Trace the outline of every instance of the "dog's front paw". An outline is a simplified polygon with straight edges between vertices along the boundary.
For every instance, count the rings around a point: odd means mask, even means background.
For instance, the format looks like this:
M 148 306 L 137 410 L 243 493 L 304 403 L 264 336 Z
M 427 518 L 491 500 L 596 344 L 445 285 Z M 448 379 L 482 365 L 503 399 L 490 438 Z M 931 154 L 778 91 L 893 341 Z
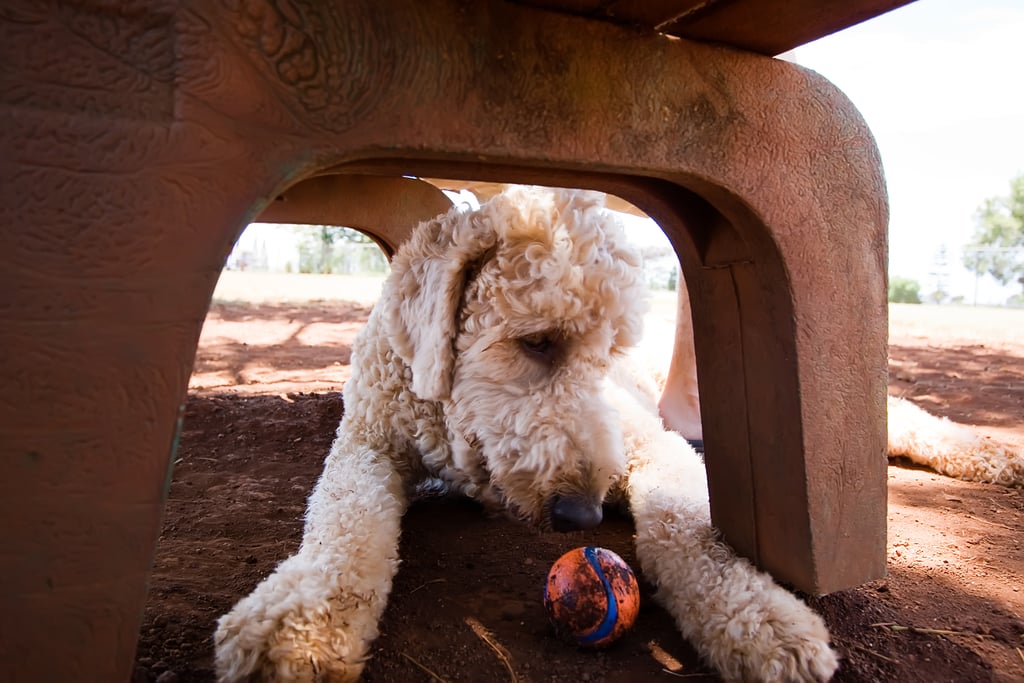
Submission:
M 333 594 L 316 574 L 300 574 L 287 564 L 297 558 L 291 558 L 230 611 L 219 619 L 214 637 L 216 671 L 220 683 L 243 681 L 325 682 L 336 683 L 356 681 L 361 674 L 370 645 L 377 635 L 377 617 L 373 608 L 367 601 L 350 596 Z
M 657 586 L 657 598 L 675 618 L 682 633 L 725 680 L 758 683 L 822 683 L 829 681 L 838 667 L 838 658 L 829 645 L 829 633 L 821 617 L 802 601 L 717 540 L 717 534 L 711 526 L 650 524 L 637 537 L 637 551 L 645 576 Z
M 279 622 L 271 624 L 253 620 L 234 611 L 220 618 L 215 636 L 216 660 L 218 680 L 224 683 L 238 681 L 253 681 L 324 682 L 339 683 L 357 681 L 362 671 L 367 644 L 346 642 L 344 638 L 338 638 L 328 614 L 315 612 L 290 615 Z
M 772 683 L 823 683 L 830 680 L 838 667 L 839 660 L 829 643 L 829 633 L 821 618 L 795 597 L 777 587 L 772 588 L 781 595 L 764 596 L 748 614 L 736 614 L 729 626 L 733 631 L 729 638 L 735 648 L 729 660 L 737 666 L 735 671 L 729 671 L 729 664 L 724 662 L 720 668 L 725 678 Z M 774 597 L 784 598 L 775 603 Z
M 717 604 L 705 604 L 706 613 L 699 629 L 699 648 L 726 679 L 768 683 L 823 683 L 830 680 L 838 667 L 838 657 L 829 645 L 829 633 L 822 619 L 797 597 L 775 584 L 742 560 L 728 569 Z M 728 574 L 735 574 L 731 588 Z

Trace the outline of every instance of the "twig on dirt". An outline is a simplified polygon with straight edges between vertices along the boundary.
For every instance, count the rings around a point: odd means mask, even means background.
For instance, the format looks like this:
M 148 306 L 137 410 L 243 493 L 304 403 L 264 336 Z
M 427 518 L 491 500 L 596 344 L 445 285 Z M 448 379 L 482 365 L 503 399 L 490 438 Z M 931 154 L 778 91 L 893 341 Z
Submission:
M 411 656 L 401 651 L 399 654 L 439 683 L 447 683 L 447 681 L 428 668 L 420 662 Z
M 664 650 L 656 641 L 652 640 L 647 643 L 646 648 L 653 658 L 666 669 L 674 673 L 679 671 L 684 668 L 683 664 L 666 650 Z
M 662 671 L 674 677 L 681 678 L 690 678 L 705 677 L 709 674 L 699 672 L 695 673 L 679 673 L 663 667 Z
M 437 583 L 446 582 L 446 578 L 438 578 L 426 582 L 415 588 L 409 592 L 410 595 L 427 586 L 433 584 Z
M 1023 653 L 1020 647 L 1017 647 L 1015 648 L 1022 661 L 1023 663 L 1024 661 L 1024 651 Z
M 874 651 L 855 642 L 845 639 L 836 639 L 845 646 L 858 650 L 864 653 L 875 657 L 892 664 L 899 664 L 899 661 L 882 654 Z M 885 626 L 890 627 L 896 624 L 893 622 L 890 622 L 882 624 L 872 624 L 872 626 L 878 627 Z
M 994 498 L 990 498 L 989 501 L 991 504 L 1004 510 L 1013 513 L 1017 513 L 1021 511 L 1021 510 L 1018 506 L 1014 505 L 1013 506 L 1004 504 L 998 500 Z
M 1017 531 L 1014 528 L 1001 523 L 986 519 L 973 514 L 969 512 L 963 512 L 963 516 L 978 522 L 998 527 L 1012 531 Z
M 518 679 L 513 667 L 511 661 L 508 651 L 502 646 L 494 640 L 492 635 L 481 622 L 473 617 L 466 617 L 465 621 L 479 638 L 484 641 L 502 662 L 509 673 L 510 679 L 513 683 L 517 683 Z
M 672 676 L 680 678 L 688 678 L 703 677 L 709 674 L 701 672 L 689 673 L 680 673 L 684 666 L 682 663 L 667 651 L 662 648 L 656 641 L 652 640 L 646 644 L 646 648 L 651 656 L 662 666 L 662 671 Z
M 894 632 L 907 631 L 922 634 L 956 636 L 973 636 L 981 638 L 992 637 L 985 634 L 969 631 L 958 631 L 954 630 L 906 626 L 898 624 L 894 622 L 884 622 L 870 625 L 874 628 L 885 628 Z
M 860 645 L 856 643 L 848 642 L 846 644 L 851 647 L 866 654 L 870 655 L 892 664 L 897 664 L 900 663 L 896 660 L 880 653 L 874 651 L 869 648 Z

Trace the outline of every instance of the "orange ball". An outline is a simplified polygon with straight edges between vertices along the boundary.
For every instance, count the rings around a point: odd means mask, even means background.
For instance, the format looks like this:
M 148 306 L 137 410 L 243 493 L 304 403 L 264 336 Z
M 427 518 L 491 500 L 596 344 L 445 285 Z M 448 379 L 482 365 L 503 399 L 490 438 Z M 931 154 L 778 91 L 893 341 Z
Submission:
M 607 549 L 587 546 L 574 549 L 564 554 L 552 565 L 547 578 L 544 595 L 544 605 L 549 618 L 558 634 L 586 647 L 601 647 L 612 643 L 632 627 L 639 612 L 640 598 L 638 583 L 629 565 L 617 554 Z

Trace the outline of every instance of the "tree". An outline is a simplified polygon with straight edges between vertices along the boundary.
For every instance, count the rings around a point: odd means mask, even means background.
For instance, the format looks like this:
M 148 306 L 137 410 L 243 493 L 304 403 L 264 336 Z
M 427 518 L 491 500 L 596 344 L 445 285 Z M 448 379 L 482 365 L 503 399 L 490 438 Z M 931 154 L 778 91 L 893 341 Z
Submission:
M 963 261 L 965 268 L 977 275 L 988 274 L 1005 286 L 1014 280 L 1024 289 L 1024 174 L 1020 174 L 1011 181 L 1009 195 L 987 198 L 975 214 L 975 232 L 971 242 L 964 248 Z
M 889 284 L 888 301 L 894 303 L 906 303 L 921 304 L 920 285 L 916 280 L 897 276 L 890 278 Z
M 336 271 L 339 259 L 336 244 L 373 244 L 372 240 L 364 234 L 356 230 L 344 227 L 320 225 L 316 226 L 303 225 L 295 227 L 296 232 L 302 238 L 298 246 L 300 257 L 299 272 L 329 274 Z

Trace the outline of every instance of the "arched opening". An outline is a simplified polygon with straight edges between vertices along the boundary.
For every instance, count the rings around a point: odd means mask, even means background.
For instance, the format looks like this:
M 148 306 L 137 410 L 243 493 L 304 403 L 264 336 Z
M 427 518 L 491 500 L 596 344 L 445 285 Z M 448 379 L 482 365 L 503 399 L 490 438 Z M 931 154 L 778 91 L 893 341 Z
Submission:
M 537 168 L 415 159 L 376 158 L 354 161 L 328 168 L 277 193 L 260 215 L 282 220 L 344 223 L 373 235 L 390 254 L 418 220 L 435 216 L 448 201 L 438 189 L 447 183 L 452 189 L 463 183 L 522 183 L 598 190 L 617 196 L 655 220 L 675 248 L 690 299 L 680 299 L 678 321 L 698 320 L 699 324 L 677 326 L 675 350 L 662 403 L 668 416 L 693 410 L 692 385 L 695 365 L 703 391 L 702 432 L 707 431 L 708 463 L 713 517 L 734 548 L 795 585 L 813 585 L 816 568 L 795 566 L 794 559 L 813 543 L 804 460 L 805 436 L 793 418 L 808 409 L 800 400 L 789 274 L 769 230 L 741 198 L 714 184 L 694 178 L 687 179 L 692 188 L 661 178 L 558 168 Z M 434 178 L 435 185 L 417 178 Z
M 263 354 L 274 344 L 289 362 L 298 358 L 296 346 L 310 350 L 326 326 L 339 334 L 321 337 L 323 361 L 276 369 L 275 377 L 261 376 L 251 366 L 237 375 L 238 387 L 209 381 L 207 345 L 201 341 L 193 376 L 193 396 L 186 407 L 183 436 L 166 507 L 165 531 L 159 540 L 136 664 L 150 674 L 161 675 L 175 648 L 199 647 L 209 642 L 210 622 L 229 608 L 234 595 L 227 586 L 254 583 L 294 550 L 301 532 L 304 501 L 319 471 L 339 416 L 340 398 L 337 393 L 347 378 L 344 366 L 330 367 L 366 317 L 349 306 L 343 286 L 320 290 L 322 279 L 313 279 L 313 291 L 306 297 L 328 299 L 308 306 L 285 305 L 269 313 L 266 305 L 226 311 L 222 300 L 229 291 L 263 302 L 300 297 L 290 286 L 267 298 L 256 272 L 217 295 L 207 319 L 207 329 L 215 316 L 221 325 L 210 345 L 220 355 Z M 560 553 L 567 540 L 558 536 L 537 540 L 534 533 L 513 523 L 494 520 L 468 502 L 430 500 L 409 510 L 405 537 L 413 536 L 393 600 L 395 616 L 385 623 L 386 636 L 370 667 L 395 666 L 397 642 L 422 635 L 414 615 L 424 595 L 442 599 L 449 607 L 434 606 L 435 619 L 459 621 L 457 611 L 468 609 L 465 586 L 475 586 L 481 571 L 492 573 L 492 590 L 476 608 L 484 623 L 493 624 L 492 609 L 522 615 L 521 620 L 530 624 L 539 604 L 532 593 L 552 554 Z M 611 516 L 594 540 L 632 558 L 632 526 L 627 517 Z M 676 653 L 670 656 L 700 666 L 691 653 L 677 651 L 675 627 L 665 614 L 649 635 Z M 337 202 L 339 211 L 328 218 L 380 235 L 386 231 L 358 217 L 359 201 Z M 539 647 L 551 638 L 512 621 L 505 642 L 515 633 L 517 647 Z M 674 317 L 675 307 L 665 274 L 657 304 L 662 317 Z M 665 665 L 653 657 L 631 664 L 641 678 Z M 531 562 L 513 575 L 494 573 L 526 556 Z M 284 335 L 266 335 L 271 314 L 287 318 L 276 322 Z M 443 583 L 431 572 L 436 561 L 448 563 Z M 618 209 L 639 213 L 635 207 L 613 197 L 608 201 Z M 332 178 L 332 187 L 343 187 L 348 179 Z M 287 205 L 288 191 L 271 206 Z M 326 380 L 313 382 L 298 381 L 303 375 Z M 435 547 L 446 547 L 444 555 L 431 554 Z M 169 648 L 165 637 L 170 630 L 175 634 Z M 672 345 L 655 345 L 668 355 Z M 420 585 L 434 586 L 430 592 L 416 590 Z M 290 221 L 297 215 L 272 214 Z M 292 275 L 300 281 L 314 276 Z
M 399 176 L 356 175 L 326 172 L 298 182 L 280 194 L 256 217 L 256 221 L 266 221 L 345 224 L 369 236 L 389 257 L 417 222 L 429 219 L 445 210 L 457 192 L 467 192 L 478 201 L 485 201 L 506 186 L 505 182 Z M 678 250 L 667 236 L 666 246 L 671 256 L 660 275 L 664 288 L 682 292 L 671 319 L 678 322 L 674 343 L 661 343 L 658 347 L 665 360 L 662 376 L 667 376 L 667 391 L 662 402 L 665 418 L 669 424 L 691 439 L 703 440 L 696 400 L 696 375 L 689 301 L 678 258 Z M 723 220 L 704 220 L 715 213 L 694 195 L 686 200 L 688 207 L 700 207 L 695 220 L 681 223 L 686 230 L 683 247 L 691 247 L 693 242 L 708 243 L 711 232 L 708 225 L 724 225 Z M 577 175 L 553 174 L 552 179 L 568 187 L 625 186 L 622 181 L 582 173 Z M 656 222 L 635 205 L 615 194 L 607 194 L 606 207 L 627 220 L 642 219 L 657 227 Z M 529 177 L 536 183 L 544 175 L 535 171 L 505 170 L 513 177 Z M 377 170 L 382 166 L 396 166 L 395 161 L 369 163 Z M 738 251 L 735 247 L 722 247 L 719 238 L 715 248 L 720 252 Z M 677 229 L 678 236 L 679 216 L 674 216 Z M 687 194 L 680 187 L 675 194 Z M 309 268 L 295 267 L 301 273 Z M 742 254 L 731 258 L 747 259 Z M 652 281 L 656 276 L 647 274 Z
M 232 251 L 216 289 L 210 315 L 221 317 L 216 308 L 235 300 L 264 303 L 325 299 L 370 305 L 380 284 L 374 279 L 383 272 L 382 266 L 417 222 L 429 219 L 460 200 L 456 193 L 463 192 L 475 203 L 486 201 L 506 187 L 507 183 L 466 180 L 337 174 L 324 174 L 301 180 L 274 198 L 245 230 Z M 626 224 L 628 237 L 637 231 L 637 247 L 643 252 L 645 276 L 655 293 L 655 314 L 646 325 L 645 343 L 658 377 L 670 387 L 663 403 L 666 422 L 689 438 L 699 441 L 702 436 L 698 412 L 690 308 L 676 250 L 652 218 L 631 203 L 614 194 L 606 194 L 606 206 Z M 352 273 L 358 262 L 375 265 L 369 278 L 281 278 L 282 273 Z M 211 378 L 204 371 L 208 360 L 200 353 L 191 383 L 208 389 Z M 365 235 L 378 248 L 353 241 L 353 235 Z M 687 395 L 685 405 L 675 400 L 678 395 Z M 216 381 L 216 386 L 227 386 L 223 377 Z M 252 271 L 270 271 L 256 276 Z

